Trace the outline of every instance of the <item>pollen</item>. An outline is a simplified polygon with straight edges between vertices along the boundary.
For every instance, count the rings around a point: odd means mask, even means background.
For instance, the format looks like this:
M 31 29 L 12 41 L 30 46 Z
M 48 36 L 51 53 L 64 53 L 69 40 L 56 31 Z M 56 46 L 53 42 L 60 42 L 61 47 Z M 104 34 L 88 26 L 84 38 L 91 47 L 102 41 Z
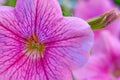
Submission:
M 29 51 L 34 51 L 35 53 L 36 54 L 41 56 L 41 58 L 44 54 L 45 49 L 45 45 L 43 43 L 39 42 L 36 36 L 31 36 L 33 37 L 27 38 L 25 45 L 26 45 L 26 50 Z

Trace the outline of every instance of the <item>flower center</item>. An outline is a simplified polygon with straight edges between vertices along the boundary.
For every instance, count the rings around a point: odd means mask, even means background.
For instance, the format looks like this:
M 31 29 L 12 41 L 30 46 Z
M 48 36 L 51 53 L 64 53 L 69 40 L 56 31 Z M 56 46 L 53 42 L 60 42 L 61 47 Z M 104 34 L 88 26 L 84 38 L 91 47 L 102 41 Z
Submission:
M 26 44 L 26 49 L 28 52 L 31 51 L 35 51 L 35 55 L 36 54 L 38 55 L 39 53 L 40 57 L 43 57 L 44 53 L 43 55 L 45 49 L 45 45 L 44 44 L 39 42 L 36 36 L 31 36 L 33 37 L 27 38 L 26 42 L 25 46 Z M 38 53 L 36 53 L 36 52 L 37 52 Z
M 28 48 L 32 50 L 36 49 L 36 50 L 41 52 L 42 50 L 43 52 L 44 46 L 44 45 L 40 43 L 38 43 L 35 41 L 29 41 L 29 43 Z
M 113 0 L 116 5 L 119 6 L 120 6 L 120 0 Z

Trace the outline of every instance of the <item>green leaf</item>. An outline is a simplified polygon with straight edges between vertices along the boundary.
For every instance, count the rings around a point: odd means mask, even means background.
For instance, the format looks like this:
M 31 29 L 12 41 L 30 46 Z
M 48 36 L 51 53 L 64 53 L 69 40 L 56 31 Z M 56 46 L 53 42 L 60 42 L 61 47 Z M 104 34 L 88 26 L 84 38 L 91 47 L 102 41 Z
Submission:
M 16 4 L 16 0 L 7 0 L 4 5 L 9 6 L 15 6 Z
M 72 10 L 69 8 L 63 5 L 61 5 L 62 11 L 64 16 L 72 16 Z
M 116 5 L 120 6 L 120 0 L 113 0 Z

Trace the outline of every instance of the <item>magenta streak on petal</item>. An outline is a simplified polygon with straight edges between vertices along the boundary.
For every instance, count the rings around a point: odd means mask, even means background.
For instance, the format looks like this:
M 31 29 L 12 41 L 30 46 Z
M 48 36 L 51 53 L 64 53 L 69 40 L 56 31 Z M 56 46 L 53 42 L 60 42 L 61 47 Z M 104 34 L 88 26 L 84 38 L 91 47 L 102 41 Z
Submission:
M 34 32 L 35 36 L 37 36 L 36 32 L 37 20 L 38 15 L 37 17 L 37 15 L 38 11 L 37 13 L 38 9 L 37 11 L 38 7 L 38 0 L 37 1 L 35 13 L 35 18 L 34 27 L 35 25 Z
M 15 74 L 14 73 L 18 70 L 26 63 L 29 58 L 28 56 L 26 60 L 24 60 L 24 62 L 20 65 L 19 66 L 11 75 L 10 78 L 14 76 L 11 76 Z M 20 59 L 22 59 L 24 55 L 22 56 L 21 57 Z M 19 60 L 18 59 L 18 61 L 19 61 Z M 12 80 L 12 79 L 11 78 L 11 80 Z
M 20 37 L 20 36 L 11 30 L 6 27 L 0 23 L 0 27 L 1 26 L 8 31 L 12 33 L 12 34 L 17 36 L 18 37 L 23 39 L 24 41 L 24 38 Z
M 45 66 L 44 62 L 45 63 L 42 58 L 41 61 L 42 68 L 45 74 L 47 80 L 49 80 L 46 70 Z
M 74 39 L 76 39 L 83 36 L 76 36 L 74 37 L 68 38 L 60 40 L 52 41 L 45 43 L 46 44 L 52 44 L 58 42 L 56 43 L 69 40 Z
M 24 41 L 16 39 L 16 38 L 8 36 L 4 34 L 0 33 L 0 35 L 4 35 L 2 36 L 7 37 L 16 41 L 18 41 L 22 43 L 24 43 Z
M 16 61 L 9 66 L 7 66 L 9 67 L 5 69 L 4 72 L 1 72 L 0 74 L 4 73 L 6 71 L 9 69 L 18 62 L 23 58 L 25 54 L 23 54 L 23 55 L 19 57 Z

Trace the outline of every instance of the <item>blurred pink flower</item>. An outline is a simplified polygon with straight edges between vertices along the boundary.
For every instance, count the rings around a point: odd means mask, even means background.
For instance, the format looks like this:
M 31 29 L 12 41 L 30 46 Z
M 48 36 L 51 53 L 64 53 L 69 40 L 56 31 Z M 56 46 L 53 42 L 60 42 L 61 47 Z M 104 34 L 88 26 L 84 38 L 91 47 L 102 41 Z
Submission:
M 62 14 L 60 7 L 56 0 L 17 0 L 17 3 L 15 8 L 2 6 L 0 8 L 0 79 L 3 80 L 72 80 L 71 71 L 69 70 L 72 70 L 82 66 L 87 62 L 89 56 L 89 52 L 92 44 L 93 39 L 93 35 L 89 25 L 83 20 L 78 18 L 70 17 L 63 17 Z
M 101 32 L 99 38 L 96 39 L 96 42 L 94 42 L 94 45 L 92 49 L 93 53 L 100 53 L 98 52 L 105 54 L 103 55 L 107 55 L 114 56 L 115 54 L 119 54 L 120 56 L 120 43 L 118 39 L 114 36 L 112 35 L 113 34 L 108 31 L 109 30 L 104 30 L 102 31 Z M 95 47 L 98 46 L 100 47 Z M 110 34 L 111 34 L 111 35 L 110 36 Z
M 98 43 L 100 45 L 95 46 L 97 47 L 96 50 L 97 48 L 96 52 L 99 53 L 100 53 L 102 54 L 92 55 L 92 57 L 90 57 L 90 59 L 86 66 L 81 69 L 74 72 L 74 77 L 75 75 L 76 80 L 119 80 L 120 78 L 120 42 L 113 36 L 107 31 L 103 31 L 101 34 L 101 38 L 100 36 Z
M 102 14 L 106 12 L 107 11 L 109 11 L 115 8 L 113 5 L 112 6 L 109 0 L 102 0 L 104 1 L 98 0 L 78 0 L 78 2 L 77 2 L 75 7 L 74 10 L 74 16 L 80 17 L 86 20 L 93 18 Z
M 5 0 L 0 0 L 0 5 L 1 5 L 7 1 Z
M 119 6 L 114 5 L 112 0 L 101 0 L 103 1 L 99 0 L 78 0 L 78 3 L 77 1 L 76 5 L 74 9 L 74 13 L 73 11 L 74 15 L 74 16 L 82 18 L 85 20 L 86 20 L 96 17 L 105 13 L 106 12 L 118 7 Z M 111 33 L 118 37 L 120 36 L 119 34 L 120 30 L 120 18 L 119 18 L 113 22 L 105 28 L 106 29 L 110 31 L 111 31 Z M 96 30 L 94 31 L 95 35 L 95 40 L 98 36 L 99 38 L 99 33 L 103 30 L 105 30 L 103 29 L 99 30 Z

